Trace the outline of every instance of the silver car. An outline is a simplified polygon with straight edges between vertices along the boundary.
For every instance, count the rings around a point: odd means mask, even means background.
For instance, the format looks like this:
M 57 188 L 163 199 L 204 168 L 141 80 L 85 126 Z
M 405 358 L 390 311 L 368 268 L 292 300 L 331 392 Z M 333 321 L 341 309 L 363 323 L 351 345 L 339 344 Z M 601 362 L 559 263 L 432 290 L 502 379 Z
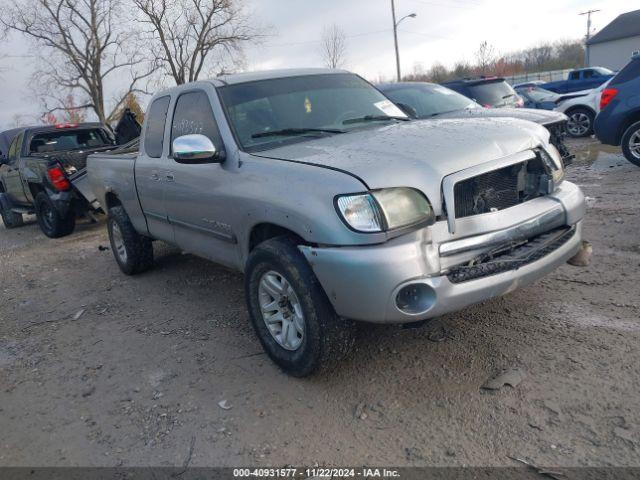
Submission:
M 90 156 L 88 170 L 95 193 L 108 214 L 108 228 L 115 259 L 126 274 L 140 273 L 153 265 L 153 240 L 163 240 L 194 254 L 244 272 L 247 305 L 253 326 L 268 355 L 286 372 L 300 377 L 330 365 L 346 355 L 353 342 L 355 321 L 383 323 L 410 323 L 436 317 L 511 291 L 541 278 L 571 257 L 580 249 L 584 198 L 578 186 L 564 180 L 564 169 L 558 150 L 549 143 L 549 131 L 536 123 L 510 118 L 488 118 L 412 120 L 372 85 L 354 74 L 343 71 L 313 69 L 233 75 L 177 87 L 154 95 L 147 113 L 139 150 Z

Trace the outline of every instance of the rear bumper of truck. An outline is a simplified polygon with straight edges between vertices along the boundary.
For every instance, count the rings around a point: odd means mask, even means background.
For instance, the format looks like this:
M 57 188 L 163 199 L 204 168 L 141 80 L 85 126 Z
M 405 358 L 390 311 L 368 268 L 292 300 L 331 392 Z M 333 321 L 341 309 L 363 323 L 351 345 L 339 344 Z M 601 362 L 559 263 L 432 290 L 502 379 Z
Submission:
M 578 187 L 565 181 L 556 193 L 503 211 L 489 214 L 501 220 L 493 223 L 490 216 L 482 222 L 488 226 L 500 224 L 501 228 L 493 229 L 472 235 L 455 236 L 448 238 L 442 233 L 446 228 L 446 221 L 378 245 L 357 247 L 333 247 L 321 248 L 300 246 L 338 314 L 346 318 L 377 323 L 409 323 L 436 317 L 507 293 L 538 280 L 564 263 L 580 250 L 582 238 L 582 219 L 585 213 L 584 196 Z M 490 261 L 484 263 L 479 260 L 489 252 L 505 252 L 496 255 L 497 263 Z M 511 218 L 510 225 L 504 226 L 505 215 Z M 520 259 L 514 260 L 516 252 Z

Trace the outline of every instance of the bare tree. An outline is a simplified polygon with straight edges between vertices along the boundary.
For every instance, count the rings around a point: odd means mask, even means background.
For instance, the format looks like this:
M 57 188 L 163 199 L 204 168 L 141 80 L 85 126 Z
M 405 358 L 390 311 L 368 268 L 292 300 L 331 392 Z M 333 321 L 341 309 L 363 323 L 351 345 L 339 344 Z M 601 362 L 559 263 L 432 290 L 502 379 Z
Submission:
M 346 42 L 346 36 L 342 28 L 335 24 L 334 24 L 324 28 L 322 36 L 322 40 L 321 51 L 324 63 L 329 68 L 339 68 L 345 65 L 346 58 L 346 51 L 347 47 Z
M 241 56 L 244 44 L 260 37 L 259 30 L 250 26 L 248 16 L 241 7 L 238 0 L 132 0 L 141 12 L 140 21 L 150 28 L 145 32 L 149 41 L 148 48 L 155 53 L 157 63 L 178 85 L 198 80 L 202 74 L 209 74 L 215 70 L 220 73 L 224 71 Z
M 476 64 L 478 72 L 483 75 L 487 74 L 492 66 L 495 60 L 495 52 L 494 47 L 486 41 L 482 41 L 476 53 Z
M 6 0 L 0 17 L 0 21 L 6 29 L 20 33 L 33 40 L 36 48 L 38 70 L 34 76 L 38 81 L 45 103 L 51 112 L 69 109 L 63 104 L 69 94 L 78 94 L 80 102 L 74 109 L 92 109 L 101 122 L 109 122 L 111 113 L 116 110 L 129 93 L 143 93 L 140 83 L 152 74 L 152 69 L 147 69 L 135 41 L 135 36 L 127 23 L 122 0 Z M 106 87 L 109 81 L 113 91 L 119 91 L 111 103 L 111 110 L 107 111 Z

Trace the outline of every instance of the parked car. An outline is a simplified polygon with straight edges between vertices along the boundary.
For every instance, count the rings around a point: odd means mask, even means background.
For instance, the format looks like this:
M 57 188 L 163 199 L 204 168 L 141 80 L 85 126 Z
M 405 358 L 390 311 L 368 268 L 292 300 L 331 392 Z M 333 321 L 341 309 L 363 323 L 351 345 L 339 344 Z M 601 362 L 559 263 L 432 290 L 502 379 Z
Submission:
M 145 119 L 139 154 L 94 154 L 88 159 L 89 179 L 100 201 L 109 212 L 107 226 L 115 260 L 125 274 L 137 274 L 153 266 L 153 239 L 168 241 L 186 251 L 244 272 L 246 299 L 252 326 L 270 358 L 288 373 L 301 377 L 331 364 L 346 354 L 353 342 L 354 322 L 412 323 L 441 315 L 507 292 L 541 278 L 579 251 L 585 198 L 577 186 L 564 180 L 564 170 L 558 152 L 549 145 L 549 132 L 535 123 L 508 118 L 413 121 L 372 85 L 349 72 L 311 69 L 239 74 L 181 86 L 154 95 Z
M 546 81 L 540 80 L 530 80 L 530 81 L 518 83 L 519 84 L 514 84 L 513 87 L 515 89 L 519 88 L 528 87 L 540 86 L 545 83 L 547 83 Z
M 515 86 L 514 89 L 524 100 L 524 107 L 527 108 L 548 110 L 552 110 L 555 108 L 560 96 L 555 93 L 540 87 L 531 85 L 527 86 Z
M 537 110 L 525 108 L 484 108 L 472 100 L 458 93 L 443 86 L 425 82 L 400 82 L 378 85 L 379 89 L 406 113 L 413 118 L 419 119 L 464 118 L 501 118 L 508 117 L 535 122 L 545 127 L 550 132 L 550 143 L 558 149 L 565 165 L 571 163 L 573 156 L 565 143 L 567 119 L 566 115 L 558 112 Z
M 3 135 L 11 137 L 11 142 L 6 155 L 0 159 L 0 213 L 6 228 L 15 228 L 23 224 L 23 214 L 35 213 L 40 227 L 47 237 L 56 238 L 70 234 L 74 229 L 77 215 L 99 208 L 86 180 L 85 164 L 87 156 L 98 151 L 115 148 L 115 140 L 108 128 L 98 123 L 86 123 L 84 124 L 63 124 L 52 126 L 39 126 L 16 129 Z
M 443 83 L 442 85 L 463 95 L 473 100 L 487 108 L 516 107 L 524 107 L 524 101 L 515 91 L 503 78 L 493 77 L 479 77 L 477 78 L 470 78 L 452 81 Z
M 640 54 L 633 57 L 631 61 L 613 78 L 602 92 L 600 102 L 600 112 L 596 118 L 595 125 L 596 136 L 602 143 L 610 145 L 621 146 L 626 159 L 640 167 Z
M 567 93 L 596 88 L 613 77 L 614 72 L 608 69 L 601 67 L 594 67 L 590 68 L 583 68 L 570 71 L 566 80 L 550 82 L 542 84 L 541 87 L 547 90 L 557 93 Z
M 590 136 L 593 132 L 594 120 L 600 109 L 600 98 L 602 92 L 610 82 L 608 81 L 597 88 L 562 96 L 558 103 L 556 110 L 566 114 L 569 119 L 567 126 L 567 134 L 575 138 Z

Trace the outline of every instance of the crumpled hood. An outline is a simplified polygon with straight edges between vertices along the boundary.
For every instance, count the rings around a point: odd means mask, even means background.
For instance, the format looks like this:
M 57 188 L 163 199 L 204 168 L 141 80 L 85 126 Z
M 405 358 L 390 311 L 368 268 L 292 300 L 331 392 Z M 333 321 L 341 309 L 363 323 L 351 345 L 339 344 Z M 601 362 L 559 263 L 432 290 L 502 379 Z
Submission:
M 514 118 L 531 121 L 543 125 L 555 123 L 567 120 L 566 115 L 560 112 L 539 109 L 517 108 L 497 108 L 493 109 L 485 108 L 472 108 L 443 114 L 437 117 L 440 118 Z
M 441 184 L 444 177 L 455 172 L 548 144 L 549 134 L 545 128 L 531 122 L 508 118 L 437 119 L 394 124 L 316 139 L 255 153 L 256 156 L 301 162 L 345 171 L 361 179 L 369 189 L 406 186 L 418 189 L 427 195 L 437 213 L 441 213 Z

